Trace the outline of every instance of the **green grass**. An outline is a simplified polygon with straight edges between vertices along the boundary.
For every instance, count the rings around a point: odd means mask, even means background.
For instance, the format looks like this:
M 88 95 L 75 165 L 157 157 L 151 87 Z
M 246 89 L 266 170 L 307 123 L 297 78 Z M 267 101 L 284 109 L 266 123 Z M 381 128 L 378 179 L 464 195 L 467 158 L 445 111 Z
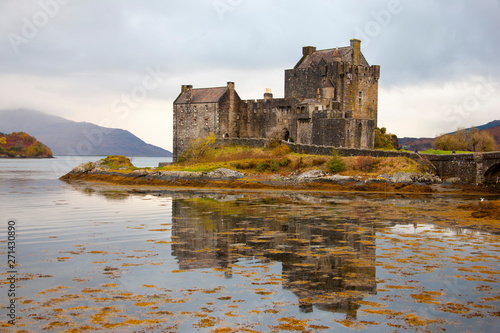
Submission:
M 428 149 L 428 150 L 419 152 L 422 154 L 434 154 L 439 155 L 444 154 L 453 154 L 453 151 L 438 150 L 432 149 Z M 471 153 L 473 152 L 465 151 L 455 151 L 456 154 L 466 154 Z

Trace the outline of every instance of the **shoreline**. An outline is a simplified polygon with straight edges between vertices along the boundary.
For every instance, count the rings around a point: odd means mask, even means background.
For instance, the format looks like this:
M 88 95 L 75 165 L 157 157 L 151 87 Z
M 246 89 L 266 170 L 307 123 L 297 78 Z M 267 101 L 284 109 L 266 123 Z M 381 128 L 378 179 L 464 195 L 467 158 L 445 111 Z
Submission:
M 119 170 L 114 171 L 91 162 L 79 166 L 58 179 L 71 183 L 89 182 L 94 183 L 103 183 L 126 186 L 187 189 L 188 188 L 208 190 L 247 191 L 269 191 L 338 192 L 382 193 L 389 194 L 433 194 L 438 193 L 468 195 L 500 195 L 499 189 L 493 187 L 439 182 L 431 180 L 427 182 L 412 181 L 410 177 L 403 177 L 398 182 L 381 178 L 363 180 L 355 177 L 324 174 L 316 170 L 308 171 L 294 175 L 284 176 L 277 174 L 260 174 L 246 175 L 239 172 L 227 169 L 220 169 L 210 172 L 162 171 L 153 169 Z
M 28 156 L 15 156 L 13 157 L 0 155 L 0 158 L 3 159 L 41 159 L 52 158 L 56 158 L 53 156 L 42 156 L 38 157 Z

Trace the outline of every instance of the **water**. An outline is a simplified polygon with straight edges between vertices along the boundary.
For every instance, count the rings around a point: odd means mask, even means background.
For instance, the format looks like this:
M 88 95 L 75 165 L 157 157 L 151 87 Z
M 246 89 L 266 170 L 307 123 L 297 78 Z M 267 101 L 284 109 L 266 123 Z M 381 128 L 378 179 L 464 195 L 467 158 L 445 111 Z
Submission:
M 413 197 L 366 194 L 257 193 L 172 191 L 141 193 L 112 186 L 77 185 L 61 182 L 57 178 L 81 162 L 96 161 L 97 157 L 62 157 L 48 160 L 0 160 L 0 201 L 2 277 L 0 331 L 57 331 L 80 332 L 94 330 L 113 332 L 149 331 L 154 332 L 283 332 L 292 331 L 319 332 L 364 330 L 378 332 L 405 330 L 495 331 L 499 323 L 499 236 L 452 226 L 464 219 L 448 213 L 461 203 L 480 200 L 476 197 L 428 195 Z M 9 219 L 16 222 L 16 327 L 7 325 L 9 297 L 7 254 L 7 226 Z M 155 166 L 166 158 L 133 158 L 135 166 Z

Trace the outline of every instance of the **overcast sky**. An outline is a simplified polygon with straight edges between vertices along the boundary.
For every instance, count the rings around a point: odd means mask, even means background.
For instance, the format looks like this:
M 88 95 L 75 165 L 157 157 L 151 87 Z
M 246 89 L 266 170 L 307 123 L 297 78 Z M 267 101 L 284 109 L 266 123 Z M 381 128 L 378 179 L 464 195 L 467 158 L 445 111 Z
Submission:
M 424 0 L 412 1 L 342 0 L 191 0 L 175 1 L 153 0 L 0 0 L 0 109 L 29 108 L 75 120 L 128 130 L 147 142 L 172 150 L 172 103 L 179 93 L 182 84 L 191 84 L 195 87 L 225 86 L 227 81 L 234 81 L 239 95 L 244 99 L 261 98 L 267 87 L 271 88 L 275 97 L 282 97 L 284 90 L 284 70 L 292 68 L 301 57 L 303 45 L 311 45 L 323 49 L 348 45 L 351 38 L 361 38 L 362 51 L 370 65 L 381 64 L 381 78 L 379 82 L 379 125 L 400 136 L 427 137 L 500 119 L 500 0 Z

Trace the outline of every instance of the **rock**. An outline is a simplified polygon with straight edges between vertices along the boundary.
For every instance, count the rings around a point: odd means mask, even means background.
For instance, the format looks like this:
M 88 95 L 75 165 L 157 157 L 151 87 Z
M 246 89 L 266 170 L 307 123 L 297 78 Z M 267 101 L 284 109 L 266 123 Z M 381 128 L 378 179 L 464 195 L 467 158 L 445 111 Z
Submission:
M 139 169 L 137 170 L 131 171 L 129 175 L 135 177 L 142 177 L 147 176 L 150 172 L 147 171 L 147 170 L 143 170 Z
M 102 159 L 100 160 L 99 160 L 95 162 L 94 163 L 94 167 L 97 168 L 109 168 L 106 164 L 106 162 Z
M 394 175 L 384 174 L 378 176 L 384 179 L 391 183 L 402 183 L 407 184 L 414 183 L 437 184 L 442 183 L 442 180 L 437 176 L 428 173 L 422 174 L 413 173 L 395 172 Z
M 358 180 L 350 176 L 333 175 L 331 176 L 327 176 L 322 178 L 322 180 L 329 182 L 335 182 L 333 183 L 343 184 L 357 181 Z
M 417 176 L 416 181 L 416 182 L 428 184 L 438 184 L 442 183 L 442 179 L 437 176 L 426 173 L 425 174 L 419 175 Z
M 451 178 L 447 178 L 443 181 L 446 183 L 451 184 L 458 184 L 462 183 L 462 180 L 458 177 L 452 177 Z
M 412 183 L 415 181 L 416 175 L 415 173 L 409 173 L 399 172 L 395 172 L 392 176 L 392 182 L 395 183 L 402 183 L 407 184 Z
M 387 183 L 387 179 L 383 178 L 370 178 L 365 180 L 365 184 L 374 184 L 383 183 Z
M 160 171 L 158 172 L 152 173 L 150 176 L 153 178 L 163 180 L 167 180 L 188 179 L 198 179 L 204 176 L 206 173 L 202 172 L 198 172 L 178 171 Z
M 317 178 L 325 176 L 325 173 L 321 170 L 310 170 L 298 175 L 296 179 L 300 181 L 303 180 L 314 178 Z
M 379 178 L 382 178 L 386 180 L 391 183 L 406 183 L 404 184 L 413 183 L 416 179 L 418 174 L 414 173 L 395 172 L 393 175 L 385 174 L 379 175 Z
M 229 169 L 224 168 L 220 168 L 208 173 L 207 172 L 205 176 L 210 178 L 229 179 L 239 179 L 245 177 L 243 173 Z
M 90 162 L 86 162 L 79 165 L 71 170 L 70 173 L 74 174 L 78 174 L 87 173 L 91 171 L 95 168 L 95 163 Z

